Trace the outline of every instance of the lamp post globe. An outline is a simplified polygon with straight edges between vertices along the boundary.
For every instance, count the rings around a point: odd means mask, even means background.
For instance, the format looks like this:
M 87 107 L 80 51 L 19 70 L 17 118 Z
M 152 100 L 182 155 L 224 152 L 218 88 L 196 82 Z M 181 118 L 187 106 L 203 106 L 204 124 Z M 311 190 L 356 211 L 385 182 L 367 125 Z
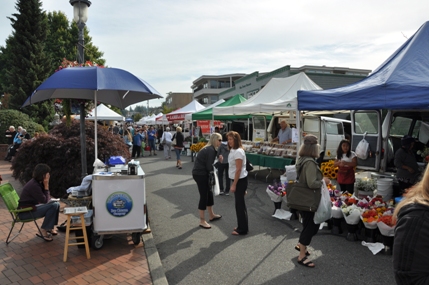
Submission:
M 88 18 L 88 8 L 90 7 L 91 3 L 90 1 L 86 0 L 70 0 L 70 4 L 73 6 L 74 10 L 74 21 L 77 23 L 81 22 L 86 23 Z
M 74 20 L 77 24 L 79 30 L 78 43 L 78 63 L 82 65 L 84 64 L 84 30 L 85 24 L 88 18 L 88 9 L 91 4 L 91 2 L 87 0 L 70 0 L 69 3 L 73 6 L 74 14 Z M 86 149 L 85 123 L 85 112 L 84 103 L 80 103 L 80 131 L 81 153 L 81 159 L 82 169 L 81 178 L 85 177 L 87 174 Z

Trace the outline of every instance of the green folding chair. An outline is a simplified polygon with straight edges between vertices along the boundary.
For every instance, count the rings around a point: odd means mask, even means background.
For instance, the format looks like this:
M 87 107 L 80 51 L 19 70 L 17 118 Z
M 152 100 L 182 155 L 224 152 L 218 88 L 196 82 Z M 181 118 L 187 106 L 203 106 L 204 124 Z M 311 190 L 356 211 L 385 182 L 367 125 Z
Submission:
M 41 230 L 36 221 L 36 220 L 41 218 L 35 218 L 27 219 L 23 220 L 19 218 L 19 213 L 28 212 L 32 215 L 32 209 L 30 206 L 29 208 L 17 209 L 18 205 L 19 197 L 16 191 L 10 183 L 6 183 L 1 185 L 0 186 L 0 194 L 10 213 L 12 218 L 12 223 L 10 231 L 6 241 L 7 245 L 21 233 L 24 224 L 30 222 L 34 222 L 39 232 L 40 236 L 43 236 Z M 13 237 L 9 240 L 12 233 L 14 227 L 16 223 L 22 223 L 21 227 L 18 233 Z

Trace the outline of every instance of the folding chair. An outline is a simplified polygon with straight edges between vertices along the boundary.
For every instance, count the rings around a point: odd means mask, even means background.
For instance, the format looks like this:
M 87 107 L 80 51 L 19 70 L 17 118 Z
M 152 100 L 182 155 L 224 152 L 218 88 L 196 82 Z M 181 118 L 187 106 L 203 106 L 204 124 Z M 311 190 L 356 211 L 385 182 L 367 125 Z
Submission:
M 14 239 L 18 236 L 22 229 L 25 223 L 34 222 L 39 232 L 40 236 L 43 236 L 41 230 L 36 221 L 38 218 L 27 219 L 23 220 L 19 218 L 18 214 L 24 212 L 28 212 L 32 215 L 32 207 L 21 209 L 17 209 L 18 205 L 19 197 L 16 191 L 10 183 L 7 183 L 0 185 L 0 194 L 10 213 L 12 218 L 12 225 L 8 236 L 6 242 L 7 245 Z M 18 233 L 14 237 L 9 240 L 14 227 L 16 223 L 23 223 Z

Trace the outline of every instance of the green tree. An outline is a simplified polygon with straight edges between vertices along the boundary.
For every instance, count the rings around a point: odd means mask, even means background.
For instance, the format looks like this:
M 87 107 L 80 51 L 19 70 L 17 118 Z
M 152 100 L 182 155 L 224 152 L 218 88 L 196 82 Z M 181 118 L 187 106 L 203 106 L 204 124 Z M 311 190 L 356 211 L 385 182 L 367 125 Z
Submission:
M 16 6 L 18 13 L 12 14 L 12 17 L 8 17 L 14 30 L 13 36 L 9 37 L 6 41 L 7 48 L 2 48 L 2 54 L 5 56 L 0 60 L 6 64 L 1 72 L 4 72 L 3 87 L 6 92 L 11 94 L 9 105 L 11 109 L 19 109 L 31 93 L 49 76 L 51 65 L 50 60 L 44 50 L 45 42 L 47 37 L 48 25 L 47 18 L 41 7 L 41 2 L 37 0 L 18 0 Z M 36 120 L 46 128 L 54 115 L 52 106 L 49 102 L 45 102 L 22 109 L 23 111 Z
M 134 122 L 138 122 L 143 116 L 141 115 L 143 114 L 137 113 L 133 115 L 133 118 Z

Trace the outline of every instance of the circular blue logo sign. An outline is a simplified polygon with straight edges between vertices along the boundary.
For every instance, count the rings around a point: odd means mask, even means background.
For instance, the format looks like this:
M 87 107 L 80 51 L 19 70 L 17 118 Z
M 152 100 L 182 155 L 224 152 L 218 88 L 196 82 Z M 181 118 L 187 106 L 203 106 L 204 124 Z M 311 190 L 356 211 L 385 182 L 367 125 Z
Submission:
M 114 193 L 113 193 L 107 198 L 106 203 L 107 210 L 112 216 L 117 217 L 123 217 L 127 215 L 131 212 L 133 206 L 133 202 L 131 196 L 128 194 L 124 192 L 116 192 Z

